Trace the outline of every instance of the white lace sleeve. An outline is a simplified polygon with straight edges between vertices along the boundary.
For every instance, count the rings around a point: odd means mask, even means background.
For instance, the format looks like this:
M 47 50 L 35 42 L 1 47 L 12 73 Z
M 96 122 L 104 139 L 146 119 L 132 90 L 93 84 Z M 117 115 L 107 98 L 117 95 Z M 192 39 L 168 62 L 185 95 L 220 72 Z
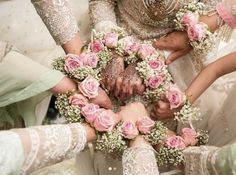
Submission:
M 52 36 L 58 45 L 60 45 L 64 44 L 72 39 L 79 30 L 75 17 L 72 13 L 72 11 L 69 7 L 68 2 L 68 0 L 31 0 L 31 1 L 35 7 L 37 12 L 40 16 L 50 32 Z
M 89 4 L 90 16 L 92 20 L 94 27 L 96 30 L 97 31 L 108 31 L 116 27 L 117 27 L 116 18 L 115 12 L 116 0 L 89 0 Z
M 20 136 L 20 139 L 24 148 L 25 158 L 23 165 L 21 170 L 22 174 L 28 174 L 33 171 L 40 168 L 59 162 L 66 158 L 70 157 L 71 155 L 75 155 L 82 150 L 83 150 L 86 143 L 86 132 L 83 126 L 79 124 L 70 124 L 66 125 L 57 125 L 41 126 L 23 129 L 12 130 Z
M 142 145 L 142 146 L 131 148 L 130 148 L 124 152 L 122 159 L 123 171 L 123 175 L 159 175 L 158 167 L 157 166 L 154 151 L 152 147 L 148 145 Z
M 213 172 L 211 161 L 210 159 L 212 154 L 218 149 L 217 147 L 209 146 L 201 146 L 199 147 L 189 147 L 184 150 L 185 164 L 185 175 L 211 175 Z

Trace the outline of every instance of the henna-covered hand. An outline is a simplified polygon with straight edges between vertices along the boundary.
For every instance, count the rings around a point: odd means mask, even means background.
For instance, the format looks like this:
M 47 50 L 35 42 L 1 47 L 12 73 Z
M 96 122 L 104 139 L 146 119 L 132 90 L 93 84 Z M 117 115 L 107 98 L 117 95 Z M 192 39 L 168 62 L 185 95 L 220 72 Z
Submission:
M 114 88 L 115 88 L 116 80 L 120 74 L 124 71 L 124 59 L 120 56 L 114 53 L 112 57 L 113 57 L 111 61 L 110 61 L 105 69 L 102 74 L 102 83 L 106 89 L 110 92 L 113 92 Z
M 145 89 L 145 87 L 143 84 L 142 78 L 139 75 L 137 70 L 136 69 L 136 64 L 130 64 L 121 75 L 117 78 L 116 83 L 115 96 L 120 99 L 123 100 L 131 97 L 136 94 L 142 95 Z

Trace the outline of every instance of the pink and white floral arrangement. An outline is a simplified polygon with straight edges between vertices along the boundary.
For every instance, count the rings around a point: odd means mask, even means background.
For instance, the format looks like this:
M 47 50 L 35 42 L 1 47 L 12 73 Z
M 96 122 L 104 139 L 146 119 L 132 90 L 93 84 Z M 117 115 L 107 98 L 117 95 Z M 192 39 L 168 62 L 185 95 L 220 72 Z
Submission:
M 112 58 L 112 51 L 124 57 L 128 64 L 137 62 L 137 69 L 146 86 L 144 97 L 148 102 L 154 102 L 163 98 L 169 102 L 171 109 L 182 108 L 179 112 L 175 114 L 175 118 L 182 122 L 187 122 L 198 119 L 199 113 L 197 109 L 193 107 L 187 102 L 187 98 L 173 82 L 167 66 L 165 63 L 165 58 L 161 52 L 153 48 L 151 44 L 138 42 L 131 36 L 126 36 L 122 30 L 118 30 L 110 33 L 96 33 L 93 39 L 88 45 L 87 49 L 80 56 L 69 54 L 62 58 L 58 58 L 54 63 L 54 68 L 61 71 L 74 80 L 78 86 L 78 90 L 58 95 L 56 105 L 61 115 L 65 117 L 69 123 L 76 122 L 85 122 L 94 127 L 98 134 L 96 143 L 97 149 L 107 153 L 121 155 L 127 147 L 128 142 L 140 134 L 149 142 L 153 145 L 161 144 L 163 146 L 160 151 L 172 149 L 172 146 L 178 143 L 182 140 L 186 140 L 184 146 L 195 143 L 196 140 L 189 138 L 190 133 L 187 129 L 183 131 L 183 135 L 166 139 L 167 128 L 160 122 L 155 122 L 148 117 L 145 117 L 135 123 L 127 121 L 117 123 L 116 116 L 110 111 L 90 102 L 94 98 L 98 96 L 100 85 L 101 70 L 104 70 L 107 64 Z M 199 143 L 205 143 L 206 137 L 202 136 Z M 184 149 L 183 145 L 178 144 L 178 151 Z M 167 152 L 169 157 L 174 156 Z M 168 163 L 173 163 L 168 160 Z M 196 134 L 196 139 L 198 134 Z
M 202 57 L 206 56 L 213 47 L 215 43 L 215 34 L 213 34 L 205 23 L 199 21 L 199 16 L 202 15 L 206 15 L 205 7 L 204 3 L 200 2 L 196 3 L 197 2 L 192 2 L 180 9 L 179 10 L 176 14 L 175 25 L 176 23 L 176 30 L 185 31 L 187 32 L 189 40 L 189 44 L 193 47 L 194 52 L 198 57 Z

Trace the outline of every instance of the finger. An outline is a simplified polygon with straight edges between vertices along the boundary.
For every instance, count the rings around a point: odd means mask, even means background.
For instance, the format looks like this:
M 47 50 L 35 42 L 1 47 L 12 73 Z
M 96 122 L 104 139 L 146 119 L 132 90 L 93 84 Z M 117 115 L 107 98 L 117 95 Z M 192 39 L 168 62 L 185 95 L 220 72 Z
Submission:
M 103 85 L 107 88 L 107 78 L 104 74 L 104 77 L 103 75 L 101 81 Z
M 109 79 L 108 83 L 109 91 L 110 92 L 112 92 L 113 91 L 115 87 L 115 82 L 116 84 L 114 77 L 113 79 Z
M 133 86 L 129 86 L 127 89 L 127 97 L 129 97 L 133 96 L 134 88 Z
M 116 81 L 115 84 L 116 82 L 115 92 L 116 93 L 114 93 L 116 97 L 118 97 L 120 93 L 121 88 L 123 80 L 124 79 L 120 76 L 119 76 Z
M 133 93 L 137 94 L 142 95 L 145 88 L 146 87 L 142 84 L 142 80 L 140 79 L 139 79 L 134 83 L 133 87 L 134 85 L 134 92 Z
M 166 110 L 169 110 L 170 108 L 170 107 L 169 103 L 166 103 L 160 100 L 160 101 L 157 102 L 158 109 L 162 112 Z
M 153 46 L 154 47 L 161 50 L 170 50 L 171 49 L 171 45 L 169 44 L 168 43 L 166 39 L 167 38 L 164 38 L 160 39 L 156 41 L 154 41 Z
M 130 85 L 126 80 L 124 83 L 123 81 L 122 87 L 120 91 L 121 99 L 123 100 L 127 99 L 128 95 L 128 91 L 130 87 Z
M 151 114 L 151 118 L 153 118 L 155 120 L 162 120 L 166 119 L 166 115 L 165 117 L 164 115 L 157 112 L 158 111 L 153 111 Z
M 141 87 L 140 85 L 137 91 L 137 92 L 139 95 L 143 95 L 143 94 L 145 90 L 145 85 L 142 84 Z
M 186 54 L 184 50 L 177 50 L 179 51 L 175 51 L 170 54 L 167 58 L 166 63 L 167 65 L 170 64 L 177 59 L 182 56 Z

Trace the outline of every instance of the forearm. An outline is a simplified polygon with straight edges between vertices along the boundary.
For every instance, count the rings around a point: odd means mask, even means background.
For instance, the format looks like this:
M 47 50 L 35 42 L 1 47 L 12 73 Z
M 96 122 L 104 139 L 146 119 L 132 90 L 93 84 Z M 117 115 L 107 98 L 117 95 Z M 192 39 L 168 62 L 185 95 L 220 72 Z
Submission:
M 186 94 L 189 98 L 190 103 L 194 103 L 194 102 L 210 85 L 218 78 L 226 74 L 236 71 L 236 52 L 232 53 L 223 57 L 209 65 L 193 80 L 191 84 L 186 91 Z
M 187 96 L 190 103 L 194 103 L 197 98 L 215 81 L 218 77 L 214 70 L 211 69 L 212 66 L 210 64 L 209 66 L 202 70 L 200 74 L 193 80 L 191 84 L 185 92 Z
M 57 163 L 57 162 L 61 161 L 69 156 L 72 156 L 82 151 L 86 143 L 95 139 L 95 134 L 94 130 L 87 126 L 83 126 L 78 123 L 73 123 L 75 124 L 59 125 L 39 126 L 30 128 L 11 130 L 18 135 L 22 143 L 25 156 L 24 164 L 22 168 L 22 172 L 28 173 L 40 168 L 53 164 Z
M 51 92 L 54 94 L 60 94 L 65 93 L 69 91 L 72 91 L 77 89 L 76 83 L 72 80 L 69 78 L 65 76 L 58 84 L 51 89 Z
M 78 31 L 73 38 L 64 44 L 62 44 L 62 48 L 63 48 L 66 54 L 70 54 L 68 53 L 73 54 L 79 55 L 81 54 L 81 50 L 83 46 L 83 42 L 82 42 Z
M 76 19 L 72 12 L 70 8 L 67 0 L 55 1 L 57 0 L 31 0 L 31 1 L 35 8 L 37 12 L 47 27 L 51 35 L 59 46 L 61 44 L 66 53 L 80 54 L 80 52 L 82 45 L 79 34 L 79 30 Z

